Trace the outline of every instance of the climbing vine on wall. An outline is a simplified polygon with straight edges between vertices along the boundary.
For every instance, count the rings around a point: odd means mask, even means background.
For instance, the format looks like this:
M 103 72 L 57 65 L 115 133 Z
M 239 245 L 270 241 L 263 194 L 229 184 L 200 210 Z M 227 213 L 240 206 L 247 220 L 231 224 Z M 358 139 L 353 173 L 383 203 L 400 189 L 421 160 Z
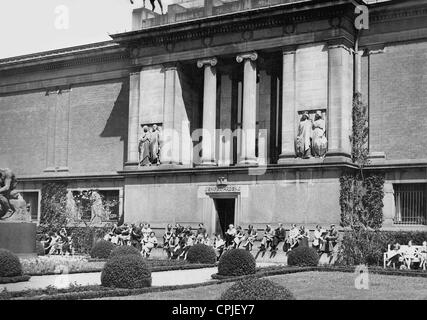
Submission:
M 62 227 L 67 224 L 66 208 L 67 202 L 67 184 L 62 182 L 51 182 L 43 184 L 41 192 L 41 225 L 49 226 L 49 228 L 57 229 Z
M 369 164 L 368 153 L 369 155 L 368 143 L 369 131 L 367 107 L 362 101 L 362 97 L 360 93 L 355 93 L 353 101 L 353 119 L 352 135 L 350 139 L 352 146 L 352 161 L 357 167 L 357 171 L 343 173 L 340 178 L 340 188 L 341 226 L 355 229 L 366 228 L 377 229 L 381 228 L 383 220 L 383 201 L 384 193 L 383 189 L 384 185 L 384 173 L 380 172 L 375 172 L 365 173 L 365 166 Z

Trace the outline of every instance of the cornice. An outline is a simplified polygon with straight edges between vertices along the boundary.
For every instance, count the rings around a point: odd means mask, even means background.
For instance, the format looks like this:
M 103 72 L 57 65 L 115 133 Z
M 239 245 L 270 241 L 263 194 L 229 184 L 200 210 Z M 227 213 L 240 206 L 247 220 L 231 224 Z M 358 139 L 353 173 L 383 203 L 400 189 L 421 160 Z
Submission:
M 232 15 L 225 16 L 216 16 L 204 19 L 203 22 L 198 21 L 177 23 L 135 31 L 120 34 L 112 35 L 113 39 L 133 49 L 133 56 L 137 55 L 136 47 L 153 46 L 166 46 L 167 44 L 182 41 L 210 38 L 214 35 L 236 32 L 248 32 L 265 28 L 295 26 L 298 24 L 318 20 L 328 20 L 333 28 L 340 27 L 342 20 L 338 21 L 334 18 L 345 16 L 349 11 L 349 3 L 327 8 L 323 8 L 315 10 L 307 10 L 299 12 L 288 11 L 283 8 L 280 10 L 277 8 L 263 8 L 253 12 L 238 12 Z
M 13 74 L 23 72 L 48 71 L 79 66 L 129 60 L 129 51 L 125 48 L 121 48 L 118 44 L 107 46 L 97 46 L 95 50 L 91 50 L 92 47 L 81 49 L 83 50 L 70 50 L 64 49 L 26 56 L 0 60 L 0 73 L 4 73 L 13 72 Z
M 373 9 L 370 13 L 369 20 L 371 24 L 377 23 L 381 23 L 389 21 L 404 19 L 409 19 L 415 17 L 427 16 L 427 4 L 422 5 L 412 8 L 401 8 L 397 9 L 389 8 L 393 5 L 391 3 L 387 4 L 387 2 L 384 6 L 377 9 Z

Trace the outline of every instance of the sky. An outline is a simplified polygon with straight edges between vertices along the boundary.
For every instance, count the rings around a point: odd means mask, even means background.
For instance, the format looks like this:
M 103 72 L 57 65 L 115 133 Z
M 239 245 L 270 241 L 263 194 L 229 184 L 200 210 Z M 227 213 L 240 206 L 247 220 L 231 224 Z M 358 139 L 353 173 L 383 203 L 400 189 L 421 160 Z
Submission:
M 0 59 L 15 56 L 68 47 L 103 41 L 112 40 L 108 35 L 131 30 L 131 14 L 133 9 L 142 6 L 144 0 L 134 0 L 134 6 L 127 0 L 0 0 Z M 162 0 L 165 9 L 172 0 Z M 146 0 L 146 7 L 151 8 L 150 1 Z

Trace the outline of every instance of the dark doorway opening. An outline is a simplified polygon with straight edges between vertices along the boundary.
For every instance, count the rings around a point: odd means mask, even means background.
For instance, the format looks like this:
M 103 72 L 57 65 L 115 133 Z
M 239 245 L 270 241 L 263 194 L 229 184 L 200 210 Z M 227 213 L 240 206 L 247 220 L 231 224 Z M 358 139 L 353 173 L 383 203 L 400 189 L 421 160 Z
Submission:
M 224 236 L 227 230 L 229 225 L 235 223 L 235 198 L 227 198 L 225 199 L 214 199 L 215 206 L 216 210 L 216 220 L 215 233 Z

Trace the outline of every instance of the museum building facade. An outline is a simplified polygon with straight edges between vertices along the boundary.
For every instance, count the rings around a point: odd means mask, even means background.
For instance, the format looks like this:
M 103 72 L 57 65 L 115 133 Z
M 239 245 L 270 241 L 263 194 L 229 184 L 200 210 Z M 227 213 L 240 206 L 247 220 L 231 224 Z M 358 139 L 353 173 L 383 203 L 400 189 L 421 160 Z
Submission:
M 117 213 L 128 223 L 147 221 L 158 231 L 171 222 L 195 226 L 202 221 L 210 232 L 219 232 L 231 223 L 245 227 L 250 223 L 262 230 L 266 224 L 303 224 L 311 229 L 318 225 L 340 224 L 340 175 L 356 167 L 351 161 L 352 99 L 355 92 L 361 92 L 369 111 L 369 141 L 370 163 L 367 169 L 385 171 L 384 229 L 427 229 L 427 143 L 423 129 L 427 128 L 424 113 L 427 102 L 427 0 L 394 0 L 371 3 L 347 0 L 267 1 L 254 0 L 216 1 L 207 0 L 200 4 L 196 1 L 169 5 L 167 14 L 159 15 L 141 7 L 133 11 L 133 31 L 112 35 L 112 41 L 39 53 L 0 60 L 0 166 L 13 168 L 19 179 L 19 189 L 30 204 L 34 220 L 40 219 L 41 185 L 51 181 L 65 181 L 71 193 L 96 188 L 106 199 L 118 199 Z M 369 25 L 361 29 L 355 28 L 355 5 L 366 5 L 369 10 Z M 154 162 L 152 145 L 146 143 L 154 133 L 159 135 Z M 305 143 L 307 136 L 304 127 L 318 135 Z

